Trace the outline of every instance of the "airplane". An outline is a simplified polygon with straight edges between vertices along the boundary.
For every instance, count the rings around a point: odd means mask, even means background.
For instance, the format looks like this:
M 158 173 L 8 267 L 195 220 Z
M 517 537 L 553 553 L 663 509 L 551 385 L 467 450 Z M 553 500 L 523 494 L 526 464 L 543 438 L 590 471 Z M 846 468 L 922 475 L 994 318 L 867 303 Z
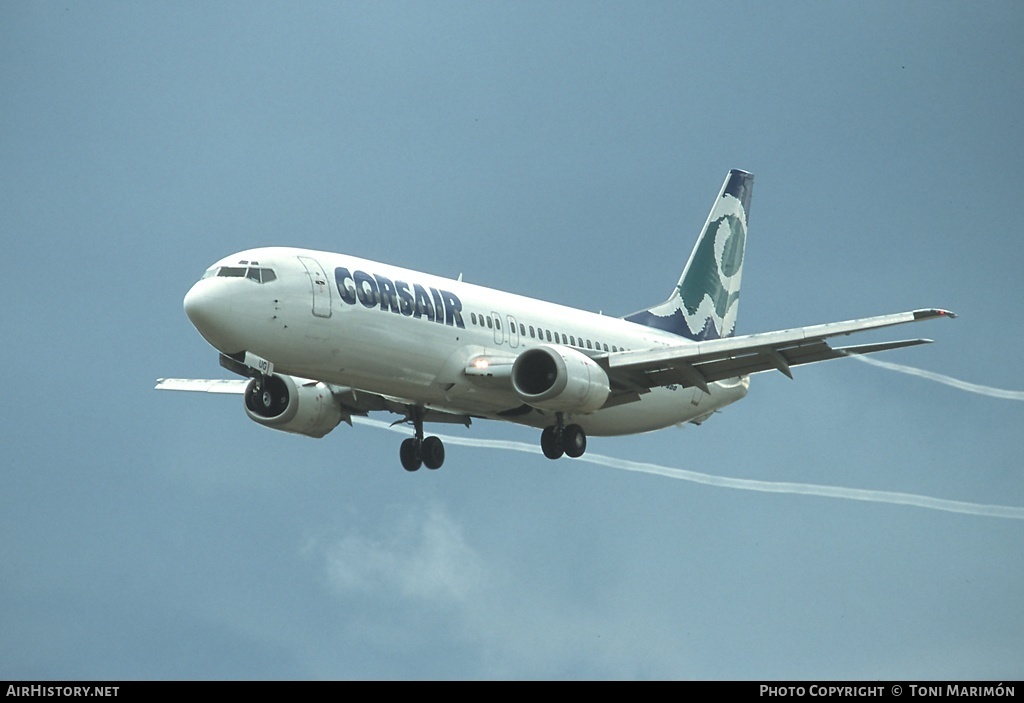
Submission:
M 212 265 L 184 296 L 184 311 L 199 333 L 220 353 L 220 364 L 243 379 L 159 379 L 156 389 L 242 394 L 247 417 L 272 429 L 321 438 L 342 422 L 377 411 L 390 411 L 412 426 L 412 435 L 400 444 L 400 462 L 407 471 L 439 468 L 446 457 L 440 438 L 424 435 L 424 423 L 455 423 L 470 426 L 474 419 L 504 420 L 541 429 L 541 452 L 550 459 L 583 456 L 588 437 L 642 433 L 684 423 L 698 424 L 747 394 L 751 374 L 776 370 L 792 378 L 792 366 L 930 343 L 926 338 L 841 347 L 830 347 L 826 340 L 856 332 L 955 315 L 944 309 L 926 309 L 736 337 L 735 332 L 753 177 L 748 171 L 729 171 L 679 279 L 666 301 L 620 319 L 466 283 L 342 254 L 283 247 L 257 248 L 231 255 Z

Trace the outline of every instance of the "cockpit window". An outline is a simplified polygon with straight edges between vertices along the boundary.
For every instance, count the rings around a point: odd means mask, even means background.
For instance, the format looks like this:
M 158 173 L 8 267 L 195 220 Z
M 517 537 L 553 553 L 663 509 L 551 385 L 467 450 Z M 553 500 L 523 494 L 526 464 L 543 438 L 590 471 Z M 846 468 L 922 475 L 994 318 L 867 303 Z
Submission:
M 246 274 L 246 268 L 242 267 L 229 267 L 225 266 L 220 268 L 218 272 L 218 277 L 244 277 Z
M 277 279 L 273 269 L 265 268 L 249 267 L 247 277 L 252 280 L 258 283 L 267 283 Z
M 234 266 L 223 266 L 221 267 L 214 267 L 206 271 L 203 276 L 203 279 L 215 276 L 220 277 L 245 277 L 257 283 L 268 283 L 277 279 L 274 271 L 270 268 Z

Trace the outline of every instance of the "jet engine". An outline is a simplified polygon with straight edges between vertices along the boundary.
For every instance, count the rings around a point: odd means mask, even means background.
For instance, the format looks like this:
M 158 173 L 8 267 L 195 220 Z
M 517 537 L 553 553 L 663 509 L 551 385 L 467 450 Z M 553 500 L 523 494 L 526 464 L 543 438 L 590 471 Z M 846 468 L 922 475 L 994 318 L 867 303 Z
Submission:
M 304 384 L 287 375 L 276 374 L 272 376 L 252 378 L 246 389 L 244 399 L 246 415 L 257 423 L 282 431 L 320 438 L 335 428 L 344 417 L 344 413 L 327 386 L 322 383 L 310 382 Z
M 511 373 L 512 384 L 515 391 L 527 405 L 546 410 L 579 413 L 587 413 L 595 411 L 602 407 L 610 394 L 610 382 L 605 370 L 589 357 L 574 349 L 559 345 L 543 345 L 525 351 L 516 358 Z

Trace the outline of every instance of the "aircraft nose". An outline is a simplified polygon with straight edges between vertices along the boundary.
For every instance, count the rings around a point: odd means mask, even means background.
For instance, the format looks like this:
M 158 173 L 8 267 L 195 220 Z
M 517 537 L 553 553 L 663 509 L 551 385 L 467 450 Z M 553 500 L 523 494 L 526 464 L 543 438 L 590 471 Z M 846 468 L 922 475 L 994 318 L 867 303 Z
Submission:
M 248 328 L 244 313 L 244 306 L 239 298 L 238 278 L 219 278 L 214 277 L 198 280 L 184 297 L 183 306 L 187 316 L 200 335 L 215 348 L 226 354 L 235 353 L 247 347 Z
M 207 280 L 200 280 L 187 293 L 183 301 L 183 306 L 186 314 L 196 329 L 205 337 L 209 339 L 219 325 L 223 324 L 225 315 L 228 311 L 222 295 L 218 295 Z

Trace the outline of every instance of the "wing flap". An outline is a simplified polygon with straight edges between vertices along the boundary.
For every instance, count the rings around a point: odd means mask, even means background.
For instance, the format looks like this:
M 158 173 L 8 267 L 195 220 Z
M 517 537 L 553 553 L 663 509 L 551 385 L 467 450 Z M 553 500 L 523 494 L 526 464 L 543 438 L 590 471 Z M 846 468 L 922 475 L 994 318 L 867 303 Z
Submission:
M 788 372 L 789 367 L 840 358 L 852 354 L 866 354 L 929 343 L 933 340 L 925 339 L 911 339 L 902 341 L 838 348 L 832 348 L 822 341 L 786 350 L 772 350 L 731 358 L 697 364 L 691 367 L 699 372 L 705 383 L 772 370 L 778 370 L 793 378 Z M 674 368 L 648 374 L 648 378 L 657 385 L 665 385 L 673 383 L 685 386 L 700 385 Z M 773 355 L 782 359 L 782 363 Z

